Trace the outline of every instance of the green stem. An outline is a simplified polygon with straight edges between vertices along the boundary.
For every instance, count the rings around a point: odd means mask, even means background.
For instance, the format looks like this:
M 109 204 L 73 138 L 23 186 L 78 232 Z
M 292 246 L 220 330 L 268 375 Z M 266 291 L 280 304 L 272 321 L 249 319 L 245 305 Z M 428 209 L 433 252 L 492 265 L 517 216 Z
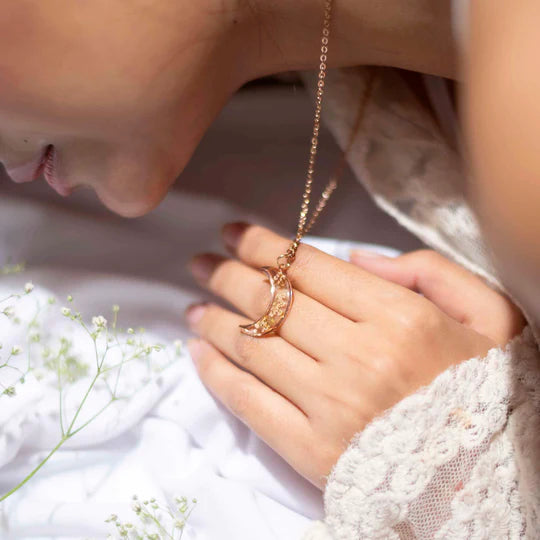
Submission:
M 76 434 L 88 425 L 93 421 L 107 409 L 116 399 L 114 399 L 116 398 L 112 399 L 95 414 L 88 420 L 83 424 L 73 431 L 70 431 L 69 434 L 70 437 L 75 435 Z
M 97 341 L 92 335 L 92 333 L 81 319 L 79 319 L 79 323 L 81 326 L 87 333 L 92 340 L 93 342 L 95 357 L 96 363 L 96 367 L 99 373 L 100 368 L 99 355 L 97 348 Z
M 172 540 L 174 540 L 174 537 L 169 534 L 164 528 L 155 515 L 155 511 L 151 513 L 146 511 L 146 515 L 152 519 L 160 531 L 167 536 Z
M 58 450 L 65 442 L 69 437 L 65 436 L 60 439 L 59 443 L 55 446 L 42 462 L 28 475 L 17 485 L 5 494 L 0 497 L 0 502 L 2 502 L 19 489 L 23 487 L 49 460 Z
M 59 354 L 56 360 L 57 368 L 57 380 L 59 392 L 59 415 L 60 425 L 62 436 L 66 435 L 65 434 L 63 419 L 63 393 L 61 376 L 60 369 L 61 355 Z
M 84 405 L 87 399 L 95 384 L 101 373 L 98 371 L 93 379 L 86 392 L 67 430 L 68 437 L 71 433 L 71 431 Z
M 23 378 L 26 374 L 26 373 L 22 371 L 22 370 L 15 366 L 12 366 L 6 363 L 5 363 L 1 365 L 0 364 L 0 369 L 4 368 L 8 368 L 19 372 Z

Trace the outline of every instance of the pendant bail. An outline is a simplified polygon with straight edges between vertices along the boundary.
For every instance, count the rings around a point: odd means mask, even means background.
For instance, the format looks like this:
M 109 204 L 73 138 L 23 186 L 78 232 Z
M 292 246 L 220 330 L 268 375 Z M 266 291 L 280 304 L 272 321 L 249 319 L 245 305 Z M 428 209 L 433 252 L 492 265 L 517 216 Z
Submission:
M 294 261 L 296 256 L 297 251 L 300 243 L 298 239 L 295 239 L 290 246 L 286 252 L 280 255 L 277 259 L 277 265 L 280 270 L 284 273 L 288 270 Z

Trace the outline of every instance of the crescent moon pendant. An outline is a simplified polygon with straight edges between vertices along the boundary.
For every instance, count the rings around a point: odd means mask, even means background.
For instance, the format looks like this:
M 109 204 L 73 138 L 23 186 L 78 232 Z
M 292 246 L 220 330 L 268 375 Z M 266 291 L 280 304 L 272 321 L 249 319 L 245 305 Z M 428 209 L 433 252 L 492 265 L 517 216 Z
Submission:
M 253 337 L 262 337 L 266 335 L 277 331 L 286 318 L 291 308 L 293 300 L 293 290 L 290 282 L 285 273 L 278 269 L 273 267 L 263 267 L 259 270 L 264 273 L 268 278 L 270 284 L 271 300 L 265 314 L 255 322 L 240 326 L 241 332 Z

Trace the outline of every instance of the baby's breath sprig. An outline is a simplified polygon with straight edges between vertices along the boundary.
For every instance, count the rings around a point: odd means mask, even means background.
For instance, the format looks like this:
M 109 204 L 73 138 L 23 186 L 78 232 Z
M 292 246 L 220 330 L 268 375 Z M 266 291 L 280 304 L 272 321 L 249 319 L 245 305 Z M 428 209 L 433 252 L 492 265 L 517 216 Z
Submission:
M 7 385 L 0 381 L 0 396 L 14 397 L 17 394 L 16 389 L 17 383 L 24 383 L 29 367 L 23 368 L 12 364 L 12 360 L 23 354 L 23 347 L 17 344 L 12 346 L 9 350 L 7 358 L 2 354 L 3 345 L 0 342 L 0 370 L 9 370 L 18 374 L 18 380 L 12 381 Z M 16 306 L 17 302 L 24 296 L 31 294 L 34 289 L 33 282 L 27 282 L 24 286 L 23 290 L 10 294 L 2 299 L 0 299 L 0 314 L 7 318 L 12 324 L 16 325 L 20 324 L 20 320 L 17 315 Z M 0 275 L 20 273 L 25 269 L 23 264 L 13 265 L 0 267 Z M 35 342 L 37 335 L 31 334 L 31 340 Z
M 115 531 L 107 537 L 112 540 L 126 538 L 134 540 L 181 540 L 184 531 L 188 520 L 197 502 L 194 497 L 190 502 L 186 496 L 175 497 L 173 502 L 164 506 L 152 498 L 141 501 L 138 496 L 134 494 L 131 507 L 136 517 L 137 524 L 130 521 L 122 522 L 117 515 L 113 514 L 105 521 L 115 527 Z
M 120 309 L 118 305 L 112 306 L 112 323 L 102 315 L 91 317 L 91 327 L 85 323 L 81 313 L 70 307 L 55 308 L 56 300 L 51 296 L 44 307 L 37 302 L 35 314 L 27 326 L 26 366 L 15 365 L 11 361 L 23 353 L 23 347 L 16 345 L 11 348 L 5 361 L 1 359 L 2 347 L 0 343 L 0 374 L 4 368 L 17 372 L 16 380 L 6 385 L 0 384 L 0 397 L 12 398 L 16 395 L 18 384 L 23 384 L 31 372 L 37 380 L 53 376 L 59 393 L 58 404 L 58 415 L 60 426 L 60 437 L 57 443 L 27 476 L 5 494 L 0 494 L 0 503 L 28 483 L 66 442 L 98 418 L 116 401 L 130 398 L 153 380 L 152 376 L 170 366 L 180 355 L 180 346 L 176 341 L 172 352 L 160 344 L 147 343 L 143 328 L 136 334 L 134 330 L 128 329 L 127 333 L 121 332 L 117 324 Z M 94 360 L 88 363 L 77 350 L 81 348 L 81 343 L 74 343 L 72 338 L 54 336 L 40 324 L 39 316 L 43 309 L 58 309 L 67 320 L 83 329 L 82 336 L 86 335 L 94 352 Z M 119 395 L 122 372 L 128 364 L 140 360 L 149 372 L 142 384 L 128 395 Z M 108 391 L 109 397 L 97 411 L 86 411 L 89 399 L 99 385 L 104 386 Z M 76 401 L 70 415 L 66 411 L 66 396 L 69 391 L 81 387 L 84 381 L 82 397 Z M 16 293 L 8 296 L 7 300 L 17 301 L 24 295 L 32 293 L 34 286 L 29 282 L 24 287 L 24 293 Z M 18 324 L 13 307 L 7 316 L 13 324 Z M 155 352 L 160 352 L 162 360 L 158 361 L 153 358 Z M 74 303 L 71 295 L 66 298 L 69 305 Z

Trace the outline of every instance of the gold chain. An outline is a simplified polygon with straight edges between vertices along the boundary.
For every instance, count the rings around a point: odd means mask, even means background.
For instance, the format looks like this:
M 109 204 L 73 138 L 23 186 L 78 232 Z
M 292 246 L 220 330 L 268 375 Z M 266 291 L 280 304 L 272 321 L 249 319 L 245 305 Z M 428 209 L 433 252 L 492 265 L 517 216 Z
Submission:
M 240 326 L 241 332 L 252 337 L 259 338 L 276 332 L 282 325 L 291 309 L 294 295 L 292 285 L 286 274 L 295 259 L 300 243 L 305 235 L 312 227 L 325 207 L 331 195 L 337 186 L 339 178 L 345 168 L 346 157 L 353 143 L 355 135 L 358 130 L 373 87 L 375 75 L 375 69 L 371 70 L 348 144 L 344 150 L 336 168 L 310 217 L 309 214 L 310 203 L 321 122 L 321 116 L 327 66 L 328 48 L 333 0 L 325 0 L 324 18 L 321 42 L 321 50 L 319 72 L 317 85 L 315 114 L 308 166 L 301 208 L 296 235 L 288 250 L 277 258 L 277 268 L 266 266 L 260 269 L 268 278 L 271 288 L 271 303 L 264 315 L 254 322 Z
M 371 71 L 349 142 L 342 154 L 340 161 L 324 190 L 308 222 L 308 220 L 316 158 L 317 156 L 321 123 L 321 117 L 327 67 L 328 51 L 333 4 L 333 0 L 325 0 L 324 14 L 320 54 L 320 60 L 316 94 L 313 130 L 304 190 L 296 235 L 288 250 L 277 258 L 277 265 L 283 275 L 294 261 L 302 238 L 309 232 L 326 206 L 329 199 L 337 187 L 338 181 L 344 170 L 346 161 L 346 157 L 354 141 L 354 136 L 359 128 L 367 102 L 371 93 L 374 79 L 374 70 Z

